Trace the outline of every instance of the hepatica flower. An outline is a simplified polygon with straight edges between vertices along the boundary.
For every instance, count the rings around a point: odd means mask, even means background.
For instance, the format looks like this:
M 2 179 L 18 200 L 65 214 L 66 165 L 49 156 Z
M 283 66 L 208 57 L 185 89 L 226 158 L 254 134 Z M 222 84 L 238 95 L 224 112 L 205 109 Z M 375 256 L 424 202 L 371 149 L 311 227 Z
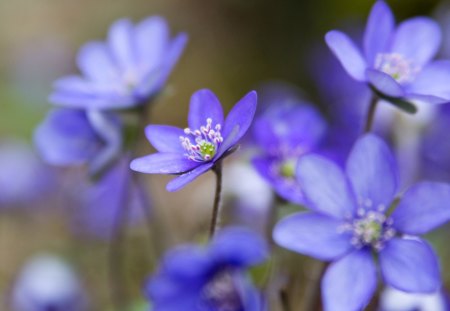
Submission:
M 77 63 L 82 76 L 69 76 L 56 81 L 53 92 L 50 97 L 50 101 L 56 104 L 72 107 L 94 109 L 110 109 L 127 108 L 145 103 L 162 88 L 173 68 L 181 55 L 187 41 L 187 36 L 181 33 L 171 40 L 168 26 L 164 18 L 155 16 L 146 19 L 135 25 L 128 19 L 120 19 L 111 26 L 106 42 L 91 42 L 82 47 L 78 55 Z
M 398 186 L 397 169 L 392 155 L 386 144 L 378 137 L 368 134 L 357 141 L 348 158 L 345 173 L 334 163 L 316 155 L 307 155 L 298 160 L 297 177 L 302 186 L 311 211 L 298 213 L 282 219 L 274 228 L 274 239 L 280 245 L 293 251 L 308 255 L 324 261 L 332 261 L 322 280 L 322 292 L 325 310 L 361 310 L 367 305 L 376 289 L 377 279 L 377 270 L 374 260 L 374 255 L 378 262 L 384 282 L 391 287 L 408 292 L 432 293 L 440 289 L 441 283 L 438 259 L 429 244 L 417 236 L 427 233 L 450 219 L 450 185 L 433 182 L 421 182 L 409 188 L 398 203 L 395 199 Z M 397 205 L 392 214 L 393 205 Z
M 248 268 L 259 264 L 266 260 L 268 255 L 268 248 L 263 239 L 248 229 L 234 227 L 222 230 L 206 248 L 193 245 L 180 246 L 168 252 L 163 259 L 158 272 L 149 281 L 146 287 L 146 292 L 155 311 L 177 311 L 181 310 L 198 311 L 258 311 L 265 310 L 262 306 L 261 295 L 251 283 L 245 272 Z
M 237 143 L 247 131 L 252 121 L 256 109 L 257 99 L 256 92 L 252 91 L 242 98 L 231 110 L 226 119 L 224 119 L 222 107 L 216 96 L 209 90 L 204 89 L 192 94 L 188 118 L 189 127 L 184 129 L 165 125 L 149 125 L 146 129 L 146 135 L 151 144 L 157 149 L 158 153 L 153 154 L 133 160 L 130 166 L 133 170 L 144 173 L 157 174 L 175 174 L 181 175 L 167 184 L 167 191 L 175 191 L 183 187 L 197 177 L 215 166 Z
M 438 51 L 441 41 L 441 33 L 438 24 L 434 21 L 425 17 L 417 17 L 406 20 L 395 27 L 393 14 L 387 4 L 380 0 L 375 3 L 369 16 L 365 31 L 362 50 L 361 52 L 347 35 L 339 31 L 334 30 L 327 33 L 325 38 L 328 45 L 350 76 L 359 81 L 368 83 L 380 96 L 388 98 L 399 98 L 439 103 L 448 102 L 450 98 L 450 61 L 431 61 Z
M 316 109 L 309 105 L 292 100 L 282 103 L 276 103 L 255 120 L 253 127 L 253 135 L 262 153 L 255 157 L 252 162 L 257 171 L 273 186 L 278 195 L 289 201 L 297 203 L 303 203 L 303 197 L 300 186 L 295 177 L 296 164 L 299 157 L 315 149 L 325 134 L 326 125 L 324 120 Z

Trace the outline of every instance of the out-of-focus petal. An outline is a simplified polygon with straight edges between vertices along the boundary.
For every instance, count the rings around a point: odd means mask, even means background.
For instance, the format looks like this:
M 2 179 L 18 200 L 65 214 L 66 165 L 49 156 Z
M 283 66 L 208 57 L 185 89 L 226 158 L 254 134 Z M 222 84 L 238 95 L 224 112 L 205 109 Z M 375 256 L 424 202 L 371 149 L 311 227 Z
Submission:
M 450 101 L 450 61 L 446 60 L 438 60 L 440 61 L 435 61 L 425 66 L 421 71 L 412 84 L 408 87 L 407 91 L 411 93 L 423 95 L 429 95 L 442 98 L 441 102 L 446 102 Z
M 368 69 L 366 72 L 367 79 L 370 85 L 376 89 L 379 92 L 385 95 L 396 98 L 403 97 L 405 93 L 401 85 L 393 78 L 389 75 L 381 71 L 374 69 Z

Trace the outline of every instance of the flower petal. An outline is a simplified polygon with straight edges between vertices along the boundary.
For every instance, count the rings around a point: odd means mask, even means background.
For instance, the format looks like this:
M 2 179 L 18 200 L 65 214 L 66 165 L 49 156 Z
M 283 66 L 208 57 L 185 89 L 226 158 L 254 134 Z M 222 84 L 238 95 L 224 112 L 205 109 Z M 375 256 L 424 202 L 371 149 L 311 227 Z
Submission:
M 296 175 L 305 195 L 311 209 L 339 219 L 341 219 L 353 214 L 356 210 L 355 198 L 346 176 L 338 166 L 332 162 L 320 156 L 311 154 L 301 157 L 298 161 Z
M 185 151 L 180 141 L 180 136 L 186 136 L 183 130 L 179 128 L 173 126 L 163 125 L 150 125 L 145 128 L 145 133 L 147 138 L 154 148 L 160 152 L 179 153 L 184 153 Z
M 445 99 L 450 100 L 450 61 L 446 60 L 442 60 L 438 61 L 435 61 L 431 63 L 424 67 L 420 73 L 416 78 L 412 84 L 408 88 L 408 92 L 423 95 L 430 95 L 438 97 Z
M 217 264 L 223 263 L 227 265 L 232 265 L 235 267 L 248 267 L 259 264 L 268 258 L 269 251 L 268 246 L 264 239 L 259 235 L 249 229 L 241 227 L 228 227 L 218 232 L 210 246 L 211 256 L 215 259 Z
M 112 60 L 106 45 L 102 42 L 89 42 L 83 46 L 80 50 L 78 54 L 77 62 L 80 69 L 83 74 L 91 80 L 95 81 L 110 82 L 118 81 L 120 77 L 116 68 Z
M 141 21 L 135 28 L 135 41 L 138 60 L 143 72 L 151 71 L 159 65 L 165 54 L 169 41 L 169 29 L 166 20 L 159 16 L 153 16 Z
M 444 183 L 434 182 L 422 182 L 413 186 L 405 193 L 398 206 L 391 215 L 394 222 L 394 227 L 398 230 L 403 233 L 415 235 L 424 234 L 432 230 L 450 220 L 450 185 Z
M 123 72 L 125 72 L 132 68 L 136 65 L 136 56 L 134 53 L 134 43 L 133 37 L 134 27 L 132 23 L 129 19 L 120 19 L 111 25 L 108 35 L 108 43 L 113 57 L 115 61 Z
M 132 170 L 137 171 L 142 173 L 155 174 L 177 174 L 186 172 L 191 170 L 200 165 L 200 163 L 187 159 L 183 154 L 179 153 L 156 153 L 135 159 L 131 162 L 130 167 Z
M 396 97 L 394 98 L 402 97 L 405 95 L 404 91 L 401 85 L 393 78 L 389 75 L 385 73 L 375 69 L 367 69 L 366 74 L 369 84 L 373 87 L 379 92 L 390 97 Z
M 166 188 L 169 192 L 173 192 L 178 190 L 180 189 L 213 167 L 214 163 L 212 162 L 207 162 L 209 163 L 201 164 L 192 170 L 189 171 L 174 179 L 167 184 Z
M 350 76 L 359 81 L 365 81 L 365 70 L 367 66 L 366 62 L 358 49 L 349 37 L 345 34 L 339 31 L 334 30 L 327 33 L 325 37 L 326 42 L 328 46 L 334 54 L 337 57 L 341 64 Z
M 217 124 L 221 124 L 223 127 L 223 110 L 221 104 L 215 94 L 211 91 L 207 89 L 203 89 L 194 93 L 191 98 L 190 103 L 188 118 L 188 122 L 189 126 L 192 130 L 200 129 L 200 127 L 205 126 L 208 118 L 211 118 L 213 127 Z
M 274 241 L 279 245 L 292 251 L 307 255 L 322 260 L 332 260 L 342 256 L 348 252 L 352 247 L 350 242 L 351 236 L 343 233 L 339 233 L 339 228 L 342 224 L 342 221 L 313 212 L 307 212 L 305 213 L 297 213 L 287 217 L 278 222 L 275 227 L 273 233 Z
M 227 144 L 223 143 L 220 147 L 219 154 L 217 157 L 221 156 L 228 149 L 234 145 L 242 138 L 249 128 L 253 120 L 256 111 L 257 103 L 257 94 L 254 90 L 248 93 L 236 103 L 228 114 L 223 128 L 222 135 L 225 141 L 228 141 Z M 224 148 L 225 145 L 228 148 Z
M 417 17 L 406 20 L 399 25 L 394 35 L 391 48 L 392 52 L 398 53 L 420 66 L 425 64 L 433 58 L 438 51 L 441 41 L 441 31 L 438 24 L 430 18 L 421 17 Z
M 393 200 L 398 188 L 398 176 L 397 167 L 392 153 L 386 143 L 380 138 L 372 134 L 366 134 L 356 142 L 348 158 L 346 168 L 347 175 L 353 187 L 355 194 L 360 202 L 364 202 L 363 206 L 368 209 L 378 209 L 381 205 L 383 210 L 387 209 Z
M 441 285 L 441 281 L 437 257 L 430 246 L 423 240 L 401 239 L 395 238 L 387 243 L 380 253 L 379 257 L 382 274 L 384 279 L 387 284 L 395 288 L 403 291 L 429 293 L 437 291 Z
M 374 64 L 375 60 L 377 54 L 386 50 L 390 39 L 394 29 L 394 17 L 391 10 L 385 1 L 379 0 L 373 6 L 367 22 L 364 37 L 364 48 L 366 59 L 369 64 Z
M 377 281 L 376 269 L 371 254 L 368 250 L 357 250 L 347 255 L 338 261 L 331 264 L 327 270 L 322 280 L 322 293 L 324 306 L 324 310 L 331 311 L 353 311 L 365 309 L 376 289 Z

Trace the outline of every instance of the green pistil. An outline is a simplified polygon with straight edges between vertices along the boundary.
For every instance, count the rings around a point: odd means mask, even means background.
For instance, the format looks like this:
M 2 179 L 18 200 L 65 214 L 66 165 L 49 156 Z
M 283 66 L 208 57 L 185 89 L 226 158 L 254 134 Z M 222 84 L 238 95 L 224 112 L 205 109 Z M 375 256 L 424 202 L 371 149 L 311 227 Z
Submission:
M 283 162 L 280 167 L 280 174 L 285 177 L 289 178 L 293 178 L 295 175 L 295 171 L 296 161 L 291 159 Z
M 361 225 L 362 229 L 364 233 L 363 235 L 365 242 L 370 243 L 376 242 L 377 241 L 381 238 L 382 230 L 383 229 L 382 224 L 376 221 L 369 221 L 367 222 L 363 222 Z
M 216 146 L 209 142 L 205 141 L 201 143 L 200 148 L 200 152 L 203 158 L 206 159 L 212 159 L 216 153 Z

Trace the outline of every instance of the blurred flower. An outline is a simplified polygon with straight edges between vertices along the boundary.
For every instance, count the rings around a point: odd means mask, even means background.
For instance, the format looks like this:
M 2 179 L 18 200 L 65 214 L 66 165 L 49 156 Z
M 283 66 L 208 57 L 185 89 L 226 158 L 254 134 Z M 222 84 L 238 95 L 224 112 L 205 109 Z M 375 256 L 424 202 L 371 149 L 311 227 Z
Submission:
M 72 187 L 74 200 L 77 203 L 73 211 L 73 228 L 79 234 L 102 239 L 109 239 L 112 235 L 114 226 L 118 216 L 122 209 L 127 209 L 127 225 L 135 224 L 142 216 L 142 194 L 136 183 L 132 178 L 132 172 L 129 168 L 129 157 L 124 157 L 118 161 L 101 176 L 99 180 L 78 182 Z
M 200 175 L 212 168 L 232 149 L 247 131 L 252 121 L 256 109 L 257 99 L 256 92 L 252 91 L 242 98 L 232 109 L 224 121 L 222 106 L 216 96 L 209 90 L 204 89 L 192 94 L 188 118 L 189 128 L 183 129 L 165 125 L 149 125 L 146 129 L 146 135 L 151 144 L 157 149 L 158 153 L 136 159 L 131 162 L 131 169 L 142 173 L 159 174 L 179 174 L 180 176 L 167 184 L 167 191 L 175 191 L 180 189 Z
M 384 141 L 369 133 L 357 141 L 348 158 L 345 174 L 335 163 L 316 155 L 306 155 L 298 161 L 297 177 L 301 184 L 311 212 L 297 213 L 280 221 L 274 229 L 274 239 L 278 244 L 291 250 L 323 260 L 334 261 L 327 270 L 322 281 L 322 288 L 325 310 L 359 310 L 366 306 L 376 289 L 377 271 L 373 261 L 372 252 L 376 253 L 381 267 L 381 273 L 385 282 L 390 286 L 403 291 L 429 293 L 437 291 L 441 285 L 440 273 L 437 257 L 428 243 L 416 236 L 426 233 L 450 220 L 450 211 L 448 204 L 450 197 L 450 185 L 436 182 L 421 182 L 411 187 L 403 196 L 399 203 L 394 199 L 398 189 L 397 167 L 393 157 Z M 387 212 L 392 206 L 396 206 L 392 214 Z
M 117 156 L 121 149 L 122 145 L 122 139 L 121 126 L 119 121 L 114 114 L 96 111 L 90 111 L 86 112 L 81 110 L 62 108 L 64 109 L 54 109 L 49 112 L 45 120 L 35 129 L 34 140 L 37 148 L 40 154 L 47 163 L 60 166 L 78 165 L 88 163 L 92 173 L 101 169 Z
M 178 34 L 174 39 L 170 39 L 168 26 L 166 20 L 160 17 L 154 16 L 144 20 L 135 26 L 127 19 L 118 20 L 110 28 L 107 42 L 91 42 L 82 47 L 78 55 L 77 64 L 83 76 L 68 76 L 56 81 L 54 87 L 54 91 L 50 97 L 50 101 L 63 106 L 88 109 L 110 109 L 127 108 L 143 104 L 161 90 L 173 68 L 181 55 L 187 41 L 186 34 Z
M 250 311 L 259 311 L 263 310 L 261 297 L 256 288 L 252 285 L 245 272 L 247 268 L 260 264 L 268 258 L 268 248 L 262 238 L 247 229 L 234 227 L 221 230 L 207 248 L 191 245 L 180 246 L 168 252 L 164 258 L 157 274 L 151 278 L 146 287 L 146 292 L 155 310 L 180 310 L 201 311 L 205 310 Z
M 363 43 L 363 54 L 347 35 L 339 31 L 334 30 L 327 33 L 325 38 L 328 45 L 349 75 L 358 81 L 366 82 L 379 93 L 386 98 L 402 98 L 437 103 L 442 103 L 450 100 L 450 61 L 431 61 L 437 52 L 441 43 L 441 34 L 438 24 L 429 18 L 421 17 L 412 18 L 403 22 L 395 29 L 394 18 L 390 9 L 384 1 L 380 0 L 373 6 L 366 26 Z
M 12 296 L 12 307 L 14 311 L 78 311 L 87 310 L 87 304 L 86 297 L 79 280 L 73 271 L 67 264 L 56 257 L 48 255 L 41 255 L 31 259 L 25 266 L 19 276 L 14 285 Z
M 383 290 L 380 300 L 380 307 L 379 311 L 446 311 L 450 310 L 450 305 L 445 293 L 442 290 L 431 294 L 413 294 L 407 293 L 388 287 Z
M 284 102 L 276 102 L 270 107 L 260 116 L 256 118 L 253 127 L 253 135 L 261 153 L 253 158 L 252 163 L 257 170 L 273 187 L 279 196 L 289 201 L 301 204 L 303 201 L 303 197 L 301 189 L 295 178 L 295 168 L 299 157 L 315 149 L 324 136 L 326 128 L 326 124 L 322 117 L 314 107 L 302 102 L 298 99 L 294 100 L 291 99 Z
M 55 175 L 53 171 L 42 163 L 33 151 L 30 146 L 20 141 L 9 140 L 0 142 L 0 205 L 14 205 L 29 202 L 35 199 L 40 195 L 44 194 L 55 186 Z

